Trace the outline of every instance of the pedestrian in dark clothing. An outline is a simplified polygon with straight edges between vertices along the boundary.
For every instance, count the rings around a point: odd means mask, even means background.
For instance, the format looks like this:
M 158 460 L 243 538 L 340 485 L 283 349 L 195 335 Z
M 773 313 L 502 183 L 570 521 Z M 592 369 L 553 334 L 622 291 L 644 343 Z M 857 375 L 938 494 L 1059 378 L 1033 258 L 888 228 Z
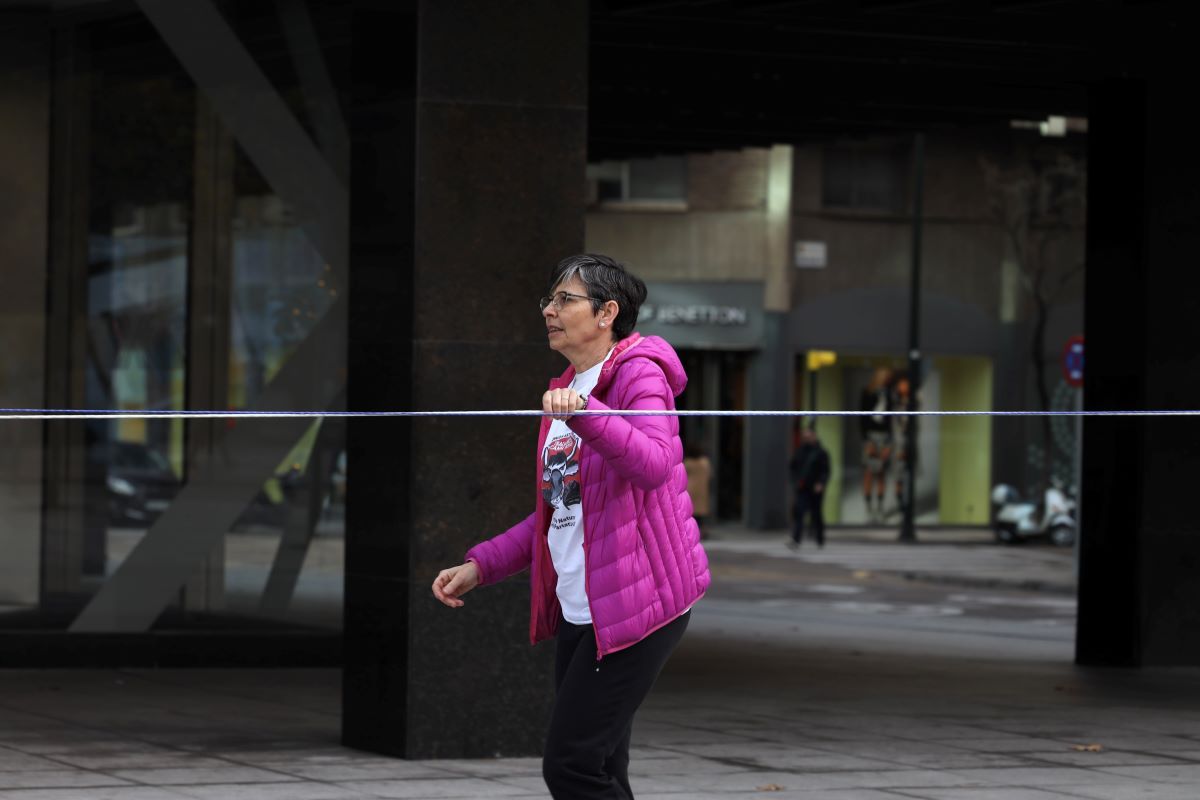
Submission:
M 806 515 L 811 515 L 814 536 L 819 548 L 824 546 L 823 497 L 830 474 L 829 454 L 821 445 L 816 433 L 812 428 L 804 428 L 801 434 L 801 441 L 790 462 L 790 474 L 795 492 L 794 525 L 790 546 L 797 549 L 802 542 Z

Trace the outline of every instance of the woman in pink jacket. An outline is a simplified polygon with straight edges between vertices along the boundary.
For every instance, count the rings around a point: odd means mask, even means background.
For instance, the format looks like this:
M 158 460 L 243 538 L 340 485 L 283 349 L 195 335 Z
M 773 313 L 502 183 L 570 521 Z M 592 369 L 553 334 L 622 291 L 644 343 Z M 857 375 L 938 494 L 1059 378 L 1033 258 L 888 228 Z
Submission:
M 441 571 L 432 585 L 434 596 L 449 607 L 462 607 L 462 596 L 477 586 L 497 582 L 529 567 L 531 573 L 530 642 L 556 637 L 556 698 L 543 761 L 543 775 L 554 798 L 633 798 L 627 775 L 632 718 L 687 627 L 690 609 L 709 587 L 710 575 L 689 499 L 677 416 L 574 415 L 581 410 L 634 409 L 672 410 L 687 381 L 677 354 L 664 340 L 632 332 L 647 291 L 643 282 L 610 257 L 583 254 L 562 260 L 551 273 L 549 295 L 540 301 L 549 344 L 571 364 L 542 397 L 543 417 L 533 473 L 536 489 L 533 513 L 507 531 L 470 549 L 462 565 Z

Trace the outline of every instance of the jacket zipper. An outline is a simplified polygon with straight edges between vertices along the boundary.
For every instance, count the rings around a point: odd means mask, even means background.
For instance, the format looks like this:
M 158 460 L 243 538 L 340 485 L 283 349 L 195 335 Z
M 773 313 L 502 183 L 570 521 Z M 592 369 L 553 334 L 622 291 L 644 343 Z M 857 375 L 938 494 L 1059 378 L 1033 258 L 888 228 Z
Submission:
M 591 598 L 590 587 L 590 538 L 585 514 L 583 519 L 584 527 L 585 579 L 585 594 L 588 598 L 589 608 L 589 614 L 592 618 L 591 625 L 596 646 L 596 662 L 600 661 L 603 655 L 595 622 L 590 605 Z M 580 443 L 579 478 L 581 487 L 587 485 L 584 481 L 583 462 L 583 444 L 581 438 Z
M 531 595 L 531 613 L 532 619 L 531 642 L 536 643 L 542 624 L 549 626 L 550 622 L 547 618 L 547 601 L 542 590 L 545 583 L 543 574 L 547 566 L 544 562 L 549 557 L 548 548 L 544 542 L 548 531 L 549 519 L 540 495 L 540 475 L 534 489 L 538 510 L 538 520 L 539 538 L 534 545 L 539 567 L 532 576 Z M 539 459 L 546 440 L 549 428 L 548 420 L 544 419 L 539 428 L 537 458 Z

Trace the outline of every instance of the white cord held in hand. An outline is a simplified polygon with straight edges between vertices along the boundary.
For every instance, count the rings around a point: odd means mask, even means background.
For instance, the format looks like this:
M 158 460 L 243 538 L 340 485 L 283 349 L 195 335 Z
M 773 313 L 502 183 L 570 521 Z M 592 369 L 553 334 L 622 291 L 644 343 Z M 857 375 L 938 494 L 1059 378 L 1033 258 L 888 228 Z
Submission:
M 433 410 L 411 411 L 256 411 L 220 410 L 179 411 L 79 409 L 38 409 L 0 408 L 0 420 L 131 419 L 274 418 L 306 417 L 357 418 L 382 417 L 410 418 L 429 417 L 538 417 L 552 415 L 544 410 Z M 576 411 L 575 415 L 588 416 L 770 417 L 849 417 L 874 416 L 951 417 L 1182 417 L 1200 416 L 1200 410 L 1069 410 L 1041 411 L 1029 410 L 1007 411 L 969 410 L 867 411 L 851 410 L 648 410 L 607 409 Z

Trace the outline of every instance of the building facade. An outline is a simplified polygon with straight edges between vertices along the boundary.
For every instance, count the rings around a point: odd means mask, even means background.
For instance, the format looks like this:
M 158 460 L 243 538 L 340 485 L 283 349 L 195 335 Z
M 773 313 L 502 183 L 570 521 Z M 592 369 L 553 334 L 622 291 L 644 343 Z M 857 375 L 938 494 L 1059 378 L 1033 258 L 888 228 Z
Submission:
M 867 384 L 886 372 L 893 387 L 908 368 L 913 186 L 911 139 L 883 136 L 832 139 L 820 143 L 591 164 L 588 249 L 619 255 L 647 278 L 651 292 L 642 329 L 661 334 L 683 352 L 694 378 L 681 403 L 695 409 L 861 410 Z M 1052 139 L 1016 128 L 943 133 L 930 139 L 924 163 L 919 343 L 924 357 L 918 404 L 924 410 L 1073 409 L 1078 393 L 1068 385 L 1059 365 L 1062 348 L 1082 327 L 1085 135 Z M 916 515 L 921 524 L 988 525 L 992 484 L 1002 482 L 1035 492 L 1051 478 L 1076 485 L 1076 430 L 1070 421 L 1056 421 L 1048 438 L 1038 425 L 990 418 L 927 418 L 917 424 Z M 687 419 L 684 431 L 715 456 L 716 516 L 766 528 L 787 525 L 788 481 L 785 468 L 795 440 L 791 428 L 772 420 Z M 864 501 L 863 424 L 858 418 L 820 417 L 816 425 L 835 472 L 825 500 L 827 520 L 847 524 L 899 524 L 904 423 L 893 419 L 892 456 L 884 477 L 884 509 Z M 824 367 L 806 356 L 826 353 Z

